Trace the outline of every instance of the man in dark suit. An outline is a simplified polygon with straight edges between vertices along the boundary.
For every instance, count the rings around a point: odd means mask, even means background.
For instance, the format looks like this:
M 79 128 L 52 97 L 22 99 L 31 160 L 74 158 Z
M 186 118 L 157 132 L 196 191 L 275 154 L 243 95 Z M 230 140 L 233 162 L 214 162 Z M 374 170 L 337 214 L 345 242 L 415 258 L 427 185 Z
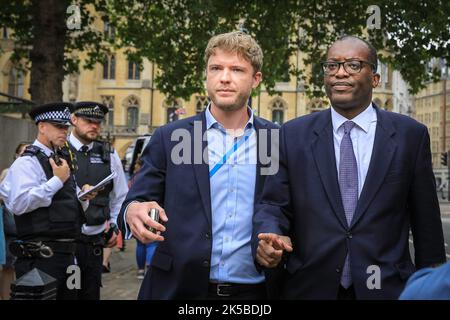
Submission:
M 258 86 L 261 80 L 262 52 L 258 44 L 250 36 L 238 31 L 216 36 L 211 39 L 205 52 L 206 70 L 206 85 L 211 102 L 205 111 L 196 116 L 175 121 L 156 130 L 141 158 L 143 165 L 136 177 L 124 203 L 118 220 L 127 235 L 131 229 L 132 234 L 143 243 L 159 241 L 158 245 L 140 290 L 139 299 L 262 299 L 267 297 L 264 275 L 256 270 L 251 252 L 252 220 L 255 202 L 259 201 L 264 181 L 264 171 L 270 172 L 270 163 L 263 161 L 259 154 L 268 155 L 273 128 L 278 130 L 274 124 L 255 116 L 247 105 L 252 90 Z M 152 208 L 158 208 L 163 224 L 149 218 L 148 213 Z M 150 232 L 145 226 L 157 229 L 156 233 Z
M 283 297 L 293 299 L 397 299 L 409 277 L 415 269 L 442 263 L 445 259 L 442 227 L 431 160 L 428 131 L 425 126 L 408 117 L 382 110 L 372 103 L 372 91 L 379 83 L 376 51 L 370 43 L 352 36 L 345 36 L 337 41 L 329 48 L 327 58 L 323 65 L 325 88 L 331 103 L 330 109 L 295 119 L 282 126 L 280 134 L 280 168 L 277 174 L 267 178 L 261 203 L 257 208 L 254 219 L 253 251 L 258 265 L 268 268 L 286 268 Z M 415 252 L 415 266 L 411 260 L 408 241 L 410 229 L 413 236 Z

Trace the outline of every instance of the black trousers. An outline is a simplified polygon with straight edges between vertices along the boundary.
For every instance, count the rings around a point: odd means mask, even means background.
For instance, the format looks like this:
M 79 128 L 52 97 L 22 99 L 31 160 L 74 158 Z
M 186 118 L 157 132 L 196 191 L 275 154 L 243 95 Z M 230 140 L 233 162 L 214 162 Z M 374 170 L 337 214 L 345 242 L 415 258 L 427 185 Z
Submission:
M 51 258 L 18 258 L 15 263 L 15 270 L 17 279 L 21 277 L 33 269 L 36 268 L 48 274 L 57 280 L 57 293 L 56 300 L 77 300 L 77 289 L 69 289 L 67 285 L 67 278 L 72 275 L 67 273 L 68 267 L 74 265 L 75 263 L 74 255 L 69 253 L 59 253 L 55 252 Z
M 102 272 L 103 250 L 103 246 L 94 246 L 93 243 L 80 242 L 77 245 L 76 255 L 77 263 L 81 271 L 81 287 L 78 291 L 78 300 L 100 300 L 100 293 Z
M 346 289 L 340 285 L 339 287 L 337 300 L 356 300 L 356 296 L 354 288 L 354 286 L 352 285 L 348 288 Z

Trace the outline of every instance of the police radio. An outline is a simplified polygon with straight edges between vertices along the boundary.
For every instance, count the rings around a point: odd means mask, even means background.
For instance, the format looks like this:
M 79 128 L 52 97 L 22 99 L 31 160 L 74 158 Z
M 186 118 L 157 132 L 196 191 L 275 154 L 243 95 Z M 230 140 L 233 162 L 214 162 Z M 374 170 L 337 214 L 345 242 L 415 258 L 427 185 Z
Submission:
M 54 146 L 53 142 L 50 141 L 51 146 L 53 151 L 53 154 L 51 156 L 53 159 L 56 165 L 59 166 L 63 163 L 62 162 L 58 153 L 59 149 Z
M 56 165 L 60 166 L 62 163 L 61 158 L 65 159 L 66 160 L 71 171 L 71 172 L 75 172 L 78 169 L 76 157 L 75 155 L 70 148 L 68 142 L 66 141 L 63 147 L 55 147 L 53 143 L 51 141 L 51 146 L 53 150 L 53 153 L 51 157 L 52 157 L 56 164 Z

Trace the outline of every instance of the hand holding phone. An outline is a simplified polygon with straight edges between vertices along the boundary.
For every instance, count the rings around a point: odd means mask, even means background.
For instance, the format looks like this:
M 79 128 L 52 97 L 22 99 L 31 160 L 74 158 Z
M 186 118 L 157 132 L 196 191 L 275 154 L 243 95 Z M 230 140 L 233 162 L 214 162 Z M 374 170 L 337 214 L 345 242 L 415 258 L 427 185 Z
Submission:
M 158 223 L 160 222 L 159 210 L 155 208 L 152 208 L 148 213 L 150 218 Z M 148 227 L 148 230 L 151 232 L 156 233 L 156 230 L 154 228 L 150 227 Z

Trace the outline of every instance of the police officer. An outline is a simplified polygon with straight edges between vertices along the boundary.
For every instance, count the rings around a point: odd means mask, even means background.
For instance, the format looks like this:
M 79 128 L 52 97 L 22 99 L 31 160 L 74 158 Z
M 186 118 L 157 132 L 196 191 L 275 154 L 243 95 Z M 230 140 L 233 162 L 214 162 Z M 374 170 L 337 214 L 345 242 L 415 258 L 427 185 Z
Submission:
M 76 255 L 81 271 L 81 290 L 79 290 L 79 299 L 87 300 L 98 300 L 100 296 L 103 245 L 110 248 L 116 244 L 117 235 L 109 230 L 110 226 L 114 226 L 122 203 L 128 190 L 127 182 L 120 159 L 116 151 L 112 149 L 109 143 L 96 140 L 99 136 L 102 122 L 109 109 L 102 104 L 94 102 L 77 102 L 71 119 L 74 127 L 69 137 L 69 141 L 71 148 L 77 157 L 78 169 L 76 173 L 76 180 L 80 185 L 85 184 L 95 185 L 114 171 L 116 175 L 112 182 L 99 191 L 97 197 L 91 201 L 86 212 L 86 221 L 82 228 L 81 240 L 78 246 Z M 111 238 L 105 240 L 105 234 L 110 234 Z
M 73 105 L 66 103 L 52 103 L 39 106 L 31 110 L 30 116 L 36 122 L 38 131 L 37 138 L 11 166 L 0 188 L 0 194 L 4 199 L 7 209 L 15 215 L 18 238 L 11 246 L 12 251 L 18 258 L 15 265 L 16 273 L 18 278 L 33 269 L 37 268 L 57 279 L 58 285 L 56 299 L 77 299 L 76 290 L 67 287 L 68 267 L 75 264 L 74 258 L 76 243 L 84 217 L 83 209 L 88 208 L 88 201 L 80 202 L 77 196 L 79 189 L 76 184 L 71 168 L 69 149 L 64 147 L 67 137 L 71 112 Z M 83 190 L 90 189 L 90 185 L 84 185 Z M 86 198 L 93 199 L 95 193 Z

